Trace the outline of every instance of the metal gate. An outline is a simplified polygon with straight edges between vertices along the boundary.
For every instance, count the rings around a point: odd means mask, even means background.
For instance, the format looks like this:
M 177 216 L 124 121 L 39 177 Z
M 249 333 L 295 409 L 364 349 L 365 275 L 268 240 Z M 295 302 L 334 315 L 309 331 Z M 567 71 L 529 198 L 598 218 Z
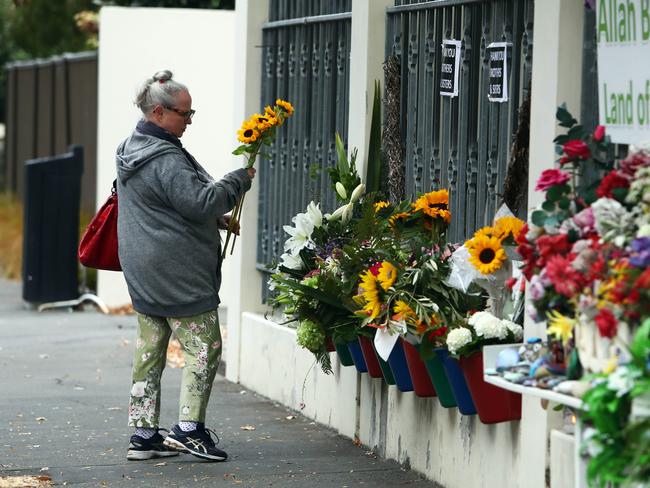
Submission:
M 508 165 L 512 139 L 517 127 L 517 111 L 522 100 L 528 97 L 532 68 L 533 0 L 443 0 L 427 1 L 397 0 L 393 7 L 388 8 L 386 56 L 396 55 L 401 71 L 401 132 L 405 153 L 406 196 L 413 198 L 416 194 L 439 188 L 449 188 L 450 204 L 453 216 L 448 237 L 451 243 L 468 237 L 478 228 L 490 224 L 499 204 Z M 498 103 L 488 101 L 489 65 L 487 45 L 498 40 L 511 43 L 508 56 L 510 101 Z M 440 54 L 443 39 L 462 40 L 458 97 L 440 97 L 438 88 L 440 80 Z
M 282 253 L 285 236 L 282 227 L 312 199 L 323 202 L 325 209 L 333 211 L 334 196 L 330 189 L 325 168 L 334 165 L 336 158 L 334 140 L 335 132 L 339 133 L 343 140 L 347 139 L 351 12 L 351 0 L 270 0 L 269 5 L 269 20 L 263 28 L 262 105 L 273 104 L 277 96 L 290 101 L 295 105 L 295 115 L 280 132 L 275 144 L 258 166 L 260 182 L 257 263 L 261 271 Z

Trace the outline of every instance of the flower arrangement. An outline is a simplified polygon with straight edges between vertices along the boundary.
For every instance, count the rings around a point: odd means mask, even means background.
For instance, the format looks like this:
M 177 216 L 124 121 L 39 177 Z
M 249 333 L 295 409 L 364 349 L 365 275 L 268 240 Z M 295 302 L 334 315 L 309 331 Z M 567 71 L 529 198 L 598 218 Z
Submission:
M 257 113 L 250 116 L 247 120 L 243 121 L 241 128 L 237 132 L 238 139 L 241 143 L 231 154 L 246 156 L 245 168 L 252 168 L 263 145 L 271 146 L 275 140 L 277 128 L 283 125 L 286 119 L 292 116 L 294 112 L 294 108 L 290 102 L 281 99 L 277 99 L 274 106 L 266 106 L 263 113 Z M 242 195 L 232 211 L 233 218 L 230 219 L 222 255 L 224 260 L 235 224 L 240 220 L 245 195 Z M 236 238 L 234 236 L 230 253 L 232 254 Z
M 578 413 L 585 425 L 584 452 L 589 455 L 588 478 L 590 484 L 598 486 L 647 480 L 650 473 L 648 404 L 650 400 L 650 200 L 650 152 L 647 148 L 631 148 L 628 156 L 617 164 L 606 156 L 611 153 L 604 127 L 600 126 L 592 133 L 587 133 L 563 106 L 556 112 L 559 122 L 568 132 L 557 137 L 559 159 L 558 167 L 544 171 L 535 188 L 546 193 L 544 202 L 531 213 L 529 220 L 517 237 L 518 251 L 523 258 L 523 272 L 529 282 L 531 305 L 528 311 L 535 321 L 547 320 L 547 335 L 570 349 L 587 371 L 591 387 L 582 397 L 585 408 Z M 588 172 L 595 176 L 595 183 L 588 185 L 579 182 Z
M 488 311 L 481 311 L 471 315 L 467 321 L 467 326 L 460 326 L 450 331 L 447 337 L 446 344 L 451 354 L 459 356 L 468 356 L 479 350 L 484 345 L 520 342 L 523 338 L 523 327 L 509 320 L 504 319 L 500 319 Z

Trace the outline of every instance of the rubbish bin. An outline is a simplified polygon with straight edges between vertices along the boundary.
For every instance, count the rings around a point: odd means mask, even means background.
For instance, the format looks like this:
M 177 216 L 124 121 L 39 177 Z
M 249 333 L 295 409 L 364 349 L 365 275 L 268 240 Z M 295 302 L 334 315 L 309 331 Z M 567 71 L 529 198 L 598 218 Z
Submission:
M 71 145 L 69 153 L 50 157 L 25 161 L 24 225 L 23 238 L 23 300 L 34 304 L 75 299 L 79 297 L 77 249 L 78 243 L 81 178 L 83 171 L 83 147 Z

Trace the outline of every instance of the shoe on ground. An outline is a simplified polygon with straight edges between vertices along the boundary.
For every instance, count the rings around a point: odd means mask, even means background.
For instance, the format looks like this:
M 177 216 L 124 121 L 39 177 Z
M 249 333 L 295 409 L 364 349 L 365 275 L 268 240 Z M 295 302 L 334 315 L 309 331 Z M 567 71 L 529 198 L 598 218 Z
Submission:
M 228 457 L 226 452 L 216 447 L 212 435 L 216 436 L 218 444 L 218 438 L 212 430 L 206 429 L 203 423 L 198 423 L 195 430 L 186 432 L 180 429 L 179 425 L 175 425 L 164 440 L 164 444 L 166 447 L 191 454 L 199 458 L 214 461 L 225 461 Z
M 131 436 L 127 454 L 127 460 L 146 460 L 148 459 L 175 456 L 179 454 L 178 450 L 171 449 L 164 445 L 164 437 L 157 431 L 151 438 L 147 439 L 144 438 L 135 434 Z

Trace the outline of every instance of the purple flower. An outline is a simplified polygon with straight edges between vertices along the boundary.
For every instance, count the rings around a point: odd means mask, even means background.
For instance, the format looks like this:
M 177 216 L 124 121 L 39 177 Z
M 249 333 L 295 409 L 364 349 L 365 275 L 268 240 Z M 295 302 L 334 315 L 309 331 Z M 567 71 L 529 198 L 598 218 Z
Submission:
M 642 237 L 634 240 L 631 244 L 632 254 L 630 260 L 630 264 L 637 267 L 644 268 L 648 267 L 650 264 L 650 237 Z

